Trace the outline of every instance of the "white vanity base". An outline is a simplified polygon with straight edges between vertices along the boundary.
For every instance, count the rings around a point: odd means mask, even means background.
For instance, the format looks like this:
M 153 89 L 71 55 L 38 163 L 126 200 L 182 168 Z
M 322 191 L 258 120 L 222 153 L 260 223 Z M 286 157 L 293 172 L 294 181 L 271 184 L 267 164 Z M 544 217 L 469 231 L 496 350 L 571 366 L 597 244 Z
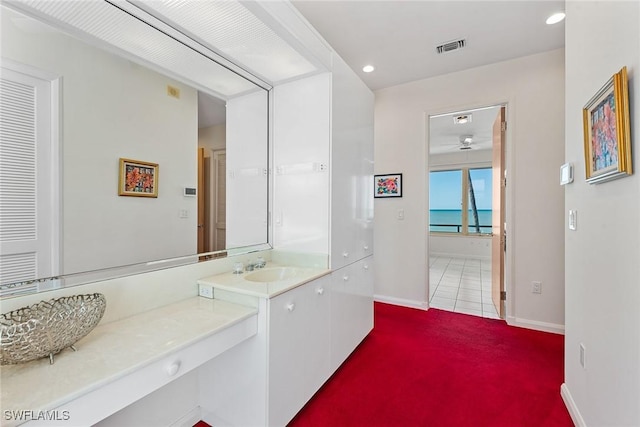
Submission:
M 97 327 L 76 345 L 78 351 L 65 350 L 57 356 L 52 366 L 46 358 L 20 365 L 2 366 L 0 370 L 2 385 L 2 426 L 13 426 L 27 421 L 26 426 L 85 426 L 94 424 L 169 383 L 251 337 L 257 333 L 257 309 L 222 301 L 196 297 Z

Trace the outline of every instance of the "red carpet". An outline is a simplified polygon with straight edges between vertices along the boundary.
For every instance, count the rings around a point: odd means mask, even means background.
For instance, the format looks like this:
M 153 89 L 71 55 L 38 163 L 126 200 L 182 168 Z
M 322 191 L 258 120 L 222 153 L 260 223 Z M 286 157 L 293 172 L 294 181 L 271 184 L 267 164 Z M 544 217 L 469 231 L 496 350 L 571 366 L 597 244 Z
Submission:
M 290 423 L 291 427 L 350 426 L 383 427 L 400 426 L 541 427 L 574 426 L 560 396 L 560 386 L 563 381 L 563 336 L 507 326 L 505 322 L 432 309 L 423 311 L 375 303 L 375 328 L 345 363 Z

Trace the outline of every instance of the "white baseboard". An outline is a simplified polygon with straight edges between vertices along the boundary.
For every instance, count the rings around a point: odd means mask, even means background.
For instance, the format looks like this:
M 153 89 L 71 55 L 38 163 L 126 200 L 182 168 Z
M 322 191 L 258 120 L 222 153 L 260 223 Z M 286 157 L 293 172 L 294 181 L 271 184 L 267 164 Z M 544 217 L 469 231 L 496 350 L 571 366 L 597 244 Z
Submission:
M 566 384 L 567 383 L 563 383 L 560 389 L 562 398 L 573 421 L 576 427 L 586 427 L 586 424 L 576 405 Z
M 200 406 L 196 407 L 182 417 L 170 425 L 170 427 L 191 427 L 201 420 L 202 411 Z
M 424 310 L 428 310 L 428 303 L 425 301 L 421 301 L 411 300 L 393 297 L 380 295 L 374 295 L 374 301 L 395 305 Z
M 564 335 L 565 329 L 564 325 L 545 322 L 508 316 L 506 319 L 508 325 L 515 326 L 530 329 L 559 334 Z

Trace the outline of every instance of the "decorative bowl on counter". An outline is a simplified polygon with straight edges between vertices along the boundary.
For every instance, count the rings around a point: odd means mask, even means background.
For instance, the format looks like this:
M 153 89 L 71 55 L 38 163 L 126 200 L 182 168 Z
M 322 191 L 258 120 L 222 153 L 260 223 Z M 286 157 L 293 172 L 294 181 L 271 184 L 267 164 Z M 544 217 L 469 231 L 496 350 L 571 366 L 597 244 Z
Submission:
M 51 364 L 55 360 L 53 356 L 69 346 L 75 351 L 73 344 L 88 334 L 97 326 L 104 314 L 106 306 L 106 299 L 102 293 L 70 296 L 44 301 L 0 315 L 0 365 L 18 364 L 44 357 L 49 357 Z

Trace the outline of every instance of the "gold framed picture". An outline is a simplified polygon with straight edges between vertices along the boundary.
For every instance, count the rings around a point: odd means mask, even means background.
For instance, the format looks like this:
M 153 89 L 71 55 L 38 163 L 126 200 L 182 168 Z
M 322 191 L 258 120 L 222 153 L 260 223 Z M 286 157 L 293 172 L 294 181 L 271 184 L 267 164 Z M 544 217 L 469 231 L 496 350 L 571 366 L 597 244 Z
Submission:
M 584 135 L 584 142 L 586 181 L 591 184 L 595 184 L 630 175 L 632 174 L 632 167 L 629 108 L 627 70 L 624 66 L 620 71 L 612 76 L 609 80 L 591 99 L 583 109 Z
M 119 174 L 118 195 L 123 196 L 149 197 L 158 198 L 158 184 L 159 164 L 134 160 L 124 158 L 120 158 L 119 165 Z

